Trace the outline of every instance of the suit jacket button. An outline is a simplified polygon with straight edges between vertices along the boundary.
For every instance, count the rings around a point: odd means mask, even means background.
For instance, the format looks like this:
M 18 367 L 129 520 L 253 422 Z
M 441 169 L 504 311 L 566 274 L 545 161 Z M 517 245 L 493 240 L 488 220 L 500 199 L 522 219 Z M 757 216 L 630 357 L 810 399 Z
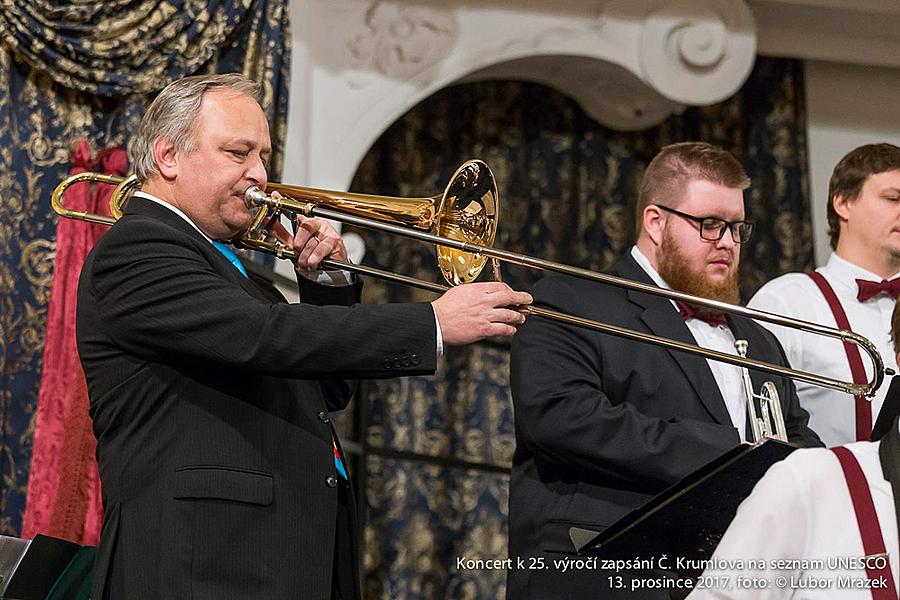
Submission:
M 421 364 L 421 360 L 417 357 L 414 354 L 412 360 L 412 365 L 417 366 Z
M 385 369 L 391 369 L 393 365 L 391 359 L 385 359 L 383 363 Z
M 329 414 L 325 411 L 321 411 L 319 412 L 318 412 L 317 416 L 322 423 L 326 423 L 326 424 L 330 422 Z
M 336 487 L 338 482 L 336 477 L 332 475 L 329 475 L 326 479 L 326 483 L 330 488 L 334 488 Z
M 393 366 L 396 368 L 401 368 L 403 365 L 402 361 L 398 358 L 395 358 L 393 362 Z

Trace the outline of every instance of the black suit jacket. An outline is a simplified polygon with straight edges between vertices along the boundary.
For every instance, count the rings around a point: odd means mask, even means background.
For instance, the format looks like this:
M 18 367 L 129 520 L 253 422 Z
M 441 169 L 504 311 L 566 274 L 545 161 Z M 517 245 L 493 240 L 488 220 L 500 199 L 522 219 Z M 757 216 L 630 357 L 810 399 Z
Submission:
M 244 277 L 199 232 L 173 212 L 144 198 L 131 199 L 123 216 L 101 239 L 85 261 L 78 292 L 77 341 L 87 380 L 106 515 L 94 575 L 93 597 L 115 599 L 330 598 L 338 494 L 328 411 L 343 409 L 349 398 L 348 378 L 432 373 L 436 365 L 435 319 L 430 304 L 334 306 L 358 301 L 360 285 L 334 289 L 301 280 L 301 304 L 286 304 L 280 296 Z
M 511 347 L 511 381 L 517 445 L 514 454 L 509 506 L 509 553 L 515 566 L 519 557 L 542 556 L 547 569 L 512 568 L 508 577 L 508 598 L 597 598 L 597 581 L 617 573 L 557 573 L 551 561 L 574 551 L 567 532 L 573 523 L 600 531 L 692 471 L 741 443 L 705 358 L 533 317 L 520 327 Z M 570 277 L 551 277 L 538 283 L 532 293 L 537 304 L 606 323 L 695 344 L 689 329 L 669 299 Z M 768 379 L 778 388 L 790 440 L 801 445 L 822 445 L 817 436 L 807 426 L 808 414 L 800 407 L 794 385 L 787 379 L 751 372 L 756 389 Z M 748 339 L 750 357 L 786 364 L 784 353 L 773 335 L 747 318 L 727 318 L 736 339 Z M 653 285 L 652 281 L 629 254 L 615 268 L 620 276 Z

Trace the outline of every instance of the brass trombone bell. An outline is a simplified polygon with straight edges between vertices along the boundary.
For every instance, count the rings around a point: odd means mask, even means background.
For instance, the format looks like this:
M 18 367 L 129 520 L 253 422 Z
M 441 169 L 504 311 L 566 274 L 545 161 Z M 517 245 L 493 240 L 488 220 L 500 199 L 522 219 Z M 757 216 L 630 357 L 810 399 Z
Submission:
M 493 246 L 499 217 L 499 194 L 495 180 L 487 164 L 479 160 L 468 160 L 457 169 L 442 194 L 424 198 L 403 198 L 332 191 L 280 183 L 268 183 L 265 194 L 248 190 L 248 208 L 261 207 L 248 231 L 241 238 L 241 245 L 253 248 L 255 242 L 264 241 L 268 233 L 268 224 L 283 212 L 301 212 L 292 209 L 300 203 L 322 204 L 343 213 L 427 231 L 437 236 L 486 247 Z M 470 253 L 437 243 L 436 248 L 438 266 L 445 280 L 452 286 L 475 281 L 485 265 L 488 257 L 480 253 Z M 282 199 L 272 199 L 270 194 L 277 191 Z

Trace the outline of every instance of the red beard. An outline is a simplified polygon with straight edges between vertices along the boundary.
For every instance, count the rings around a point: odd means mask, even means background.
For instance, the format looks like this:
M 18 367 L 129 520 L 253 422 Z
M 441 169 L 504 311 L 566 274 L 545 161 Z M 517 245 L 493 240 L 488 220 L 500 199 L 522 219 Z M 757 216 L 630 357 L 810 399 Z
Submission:
M 711 281 L 705 272 L 691 270 L 687 259 L 673 237 L 665 230 L 658 254 L 658 271 L 663 280 L 675 290 L 709 299 L 735 304 L 740 302 L 738 268 L 733 268 L 726 279 L 719 281 Z M 721 313 L 707 308 L 695 306 L 697 314 L 703 318 Z

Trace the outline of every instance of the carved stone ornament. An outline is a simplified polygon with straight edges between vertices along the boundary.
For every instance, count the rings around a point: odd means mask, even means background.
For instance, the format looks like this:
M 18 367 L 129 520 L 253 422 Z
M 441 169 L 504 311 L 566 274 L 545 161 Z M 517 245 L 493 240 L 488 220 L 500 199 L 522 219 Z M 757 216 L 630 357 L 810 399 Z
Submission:
M 353 68 L 363 72 L 371 70 L 396 80 L 405 81 L 424 71 L 447 56 L 457 34 L 457 25 L 451 13 L 439 9 L 381 2 L 374 0 L 366 10 L 363 29 L 351 37 L 346 45 Z M 352 82 L 358 87 L 367 83 L 364 77 L 355 77 Z
M 744 0 L 584 0 L 561 3 L 557 0 L 530 0 L 526 2 L 457 2 L 440 0 L 311 0 L 292 4 L 295 22 L 307 24 L 294 47 L 306 49 L 294 64 L 294 98 L 306 98 L 298 137 L 305 146 L 296 153 L 307 162 L 304 180 L 313 186 L 340 188 L 349 184 L 359 162 L 381 133 L 413 106 L 438 90 L 465 80 L 514 79 L 544 83 L 576 100 L 589 116 L 618 131 L 650 128 L 688 105 L 709 105 L 729 97 L 741 87 L 755 62 L 756 38 L 754 19 Z
M 640 43 L 640 76 L 661 94 L 675 101 L 687 104 L 710 104 L 726 98 L 738 90 L 748 76 L 756 58 L 756 37 L 753 17 L 743 0 L 674 0 L 647 15 L 642 28 Z

